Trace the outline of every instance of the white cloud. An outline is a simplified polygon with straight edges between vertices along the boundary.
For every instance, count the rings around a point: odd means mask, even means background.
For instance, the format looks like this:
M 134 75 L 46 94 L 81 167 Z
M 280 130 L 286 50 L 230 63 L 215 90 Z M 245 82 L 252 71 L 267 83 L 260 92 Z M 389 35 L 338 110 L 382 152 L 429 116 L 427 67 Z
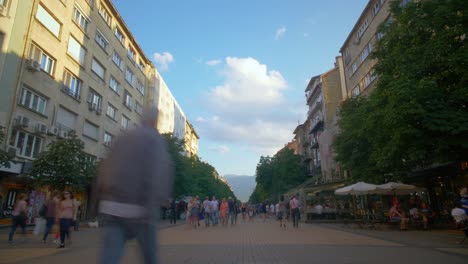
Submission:
M 287 27 L 283 26 L 281 27 L 276 30 L 275 39 L 279 39 L 279 38 L 283 37 L 286 32 L 286 28 Z
M 167 70 L 168 70 L 168 65 L 174 61 L 173 55 L 172 54 L 168 52 L 164 52 L 161 54 L 156 52 L 156 53 L 153 54 L 153 58 L 155 62 L 159 67 L 159 69 L 164 71 Z
M 238 107 L 246 104 L 253 106 L 272 105 L 281 102 L 282 98 L 282 92 L 287 86 L 286 81 L 278 70 L 268 70 L 266 65 L 262 64 L 253 58 L 246 58 L 226 57 L 226 67 L 224 73 L 225 80 L 223 84 L 212 89 L 210 94 L 214 103 L 222 107 Z
M 209 60 L 211 61 L 207 61 L 206 64 L 210 66 L 215 66 L 221 63 L 221 60 Z
M 247 151 L 254 152 L 260 155 L 269 155 L 273 154 L 293 138 L 293 131 L 297 125 L 297 120 L 302 119 L 307 110 L 303 102 L 298 104 L 289 102 L 283 93 L 288 89 L 287 82 L 279 71 L 271 70 L 265 65 L 253 58 L 245 58 L 227 57 L 223 73 L 224 82 L 213 88 L 201 98 L 200 104 L 207 114 L 199 119 L 205 121 L 198 123 L 197 132 L 204 138 L 210 139 L 216 142 L 226 142 L 240 146 Z M 302 100 L 302 94 L 298 95 Z
M 206 119 L 202 117 L 197 117 L 196 120 L 198 122 L 206 122 Z
M 230 152 L 230 148 L 228 146 L 224 145 L 216 145 L 218 146 L 214 146 L 209 149 L 217 152 L 218 152 L 222 154 L 229 152 Z
M 303 33 L 304 38 L 305 37 L 308 37 L 309 35 L 309 33 Z

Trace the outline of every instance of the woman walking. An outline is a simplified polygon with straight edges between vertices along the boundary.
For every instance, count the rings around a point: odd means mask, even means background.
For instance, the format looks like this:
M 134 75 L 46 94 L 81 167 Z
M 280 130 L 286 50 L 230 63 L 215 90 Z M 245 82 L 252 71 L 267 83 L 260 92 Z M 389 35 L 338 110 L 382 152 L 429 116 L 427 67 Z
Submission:
M 245 203 L 242 203 L 241 208 L 241 210 L 243 222 L 245 222 L 246 218 L 246 212 L 247 214 L 246 210 L 246 206 Z
M 76 205 L 74 201 L 71 197 L 71 193 L 64 190 L 62 199 L 59 203 L 58 208 L 58 215 L 60 227 L 60 244 L 58 248 L 65 248 L 64 240 L 66 235 L 70 239 L 70 228 L 74 220 L 76 220 L 76 216 L 77 210 Z
M 222 225 L 225 226 L 227 225 L 228 221 L 227 217 L 228 217 L 229 206 L 228 203 L 224 197 L 222 200 L 222 202 L 220 207 L 221 219 Z
M 286 228 L 285 221 L 286 223 L 286 214 L 287 210 L 286 208 L 286 204 L 284 200 L 284 196 L 281 196 L 278 205 L 278 217 L 280 221 L 280 227 L 282 227 Z
M 59 193 L 56 191 L 54 191 L 51 196 L 49 200 L 47 201 L 46 210 L 46 216 L 45 214 L 46 220 L 46 226 L 45 231 L 43 237 L 43 243 L 46 243 L 47 239 L 47 238 L 55 223 L 55 220 L 57 212 L 57 206 L 59 202 Z
M 19 197 L 14 206 L 14 209 L 12 213 L 13 216 L 11 230 L 10 230 L 8 242 L 11 243 L 13 242 L 13 237 L 16 231 L 18 225 L 21 227 L 23 236 L 25 237 L 26 235 L 26 229 L 27 203 L 26 201 L 27 197 L 25 194 L 20 194 Z

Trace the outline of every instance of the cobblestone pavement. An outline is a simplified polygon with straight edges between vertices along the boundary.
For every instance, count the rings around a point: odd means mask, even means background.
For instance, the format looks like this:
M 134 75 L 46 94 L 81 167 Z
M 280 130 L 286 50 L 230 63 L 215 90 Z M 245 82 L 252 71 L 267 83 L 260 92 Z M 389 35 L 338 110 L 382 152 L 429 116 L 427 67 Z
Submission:
M 162 263 L 234 263 L 238 264 L 263 263 L 363 263 L 448 263 L 452 264 L 467 263 L 468 245 L 461 247 L 455 243 L 459 238 L 457 234 L 451 234 L 446 231 L 412 231 L 402 233 L 398 231 L 362 231 L 342 228 L 338 225 L 324 224 L 302 224 L 299 229 L 294 229 L 290 226 L 285 229 L 280 228 L 278 222 L 271 220 L 266 222 L 258 221 L 251 223 L 240 223 L 236 226 L 216 227 L 192 229 L 185 225 L 170 227 L 164 223 L 159 233 L 159 250 Z M 99 242 L 99 229 L 84 229 L 72 235 L 72 244 L 61 250 L 54 248 L 55 244 L 41 244 L 39 237 L 28 235 L 25 242 L 21 240 L 19 235 L 17 244 L 10 245 L 5 242 L 0 243 L 0 263 L 45 263 L 50 264 L 95 263 L 97 254 L 101 246 Z M 122 263 L 141 263 L 141 257 L 136 242 L 130 242 L 127 246 Z M 0 239 L 6 242 L 7 234 L 0 234 Z

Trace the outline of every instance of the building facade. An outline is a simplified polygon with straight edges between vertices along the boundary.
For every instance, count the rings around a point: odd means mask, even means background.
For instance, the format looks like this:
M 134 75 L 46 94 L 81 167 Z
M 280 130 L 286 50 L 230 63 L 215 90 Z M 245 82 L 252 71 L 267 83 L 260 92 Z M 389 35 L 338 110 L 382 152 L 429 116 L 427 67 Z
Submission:
M 89 0 L 78 0 L 74 1 L 56 0 L 14 1 L 2 1 L 0 20 L 0 42 L 1 46 L 0 67 L 0 125 L 5 127 L 6 139 L 1 148 L 14 155 L 18 163 L 10 168 L 0 168 L 0 191 L 3 215 L 7 216 L 16 195 L 25 191 L 27 181 L 18 175 L 27 173 L 32 161 L 53 141 L 59 138 L 66 138 L 72 130 L 85 143 L 85 151 L 93 161 L 105 157 L 108 148 L 119 134 L 140 124 L 144 106 L 147 102 L 149 88 L 156 89 L 150 82 L 156 69 L 140 47 L 113 4 L 110 0 L 93 1 Z M 35 201 L 40 202 L 46 196 L 39 190 L 35 190 Z M 85 194 L 77 194 L 85 206 L 87 198 Z
M 184 142 L 185 144 L 185 149 L 188 156 L 194 156 L 198 155 L 198 149 L 199 137 L 194 128 L 192 124 L 188 121 L 186 121 Z
M 382 34 L 377 31 L 380 24 L 391 20 L 389 9 L 389 4 L 390 0 L 370 0 L 350 33 L 344 43 L 340 50 L 343 61 L 346 92 L 346 97 L 349 98 L 362 94 L 369 95 L 375 87 L 375 81 L 377 77 L 373 70 L 376 61 L 369 57 L 375 45 L 376 41 L 382 37 Z

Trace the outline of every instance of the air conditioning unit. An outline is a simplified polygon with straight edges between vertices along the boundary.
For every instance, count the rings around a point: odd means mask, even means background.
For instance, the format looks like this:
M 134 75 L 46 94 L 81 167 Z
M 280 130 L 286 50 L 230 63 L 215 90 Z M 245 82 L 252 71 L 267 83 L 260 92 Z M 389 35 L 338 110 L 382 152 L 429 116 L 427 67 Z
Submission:
M 109 141 L 104 141 L 104 145 L 106 146 L 110 146 L 111 144 L 111 142 Z
M 48 132 L 47 126 L 44 124 L 42 124 L 38 123 L 37 125 L 36 123 L 35 131 L 36 133 L 45 134 Z
M 26 128 L 29 126 L 29 118 L 22 116 L 18 115 L 15 120 L 15 126 L 19 127 Z
M 55 126 L 53 126 L 47 130 L 47 134 L 49 135 L 53 135 L 57 136 L 59 132 L 59 129 Z
M 66 138 L 68 137 L 68 133 L 65 131 L 59 130 L 58 134 L 56 135 L 60 138 Z
M 353 41 L 353 44 L 358 45 L 360 44 L 361 37 L 358 37 L 356 36 Z
M 41 70 L 41 66 L 39 62 L 38 62 L 34 60 L 31 59 L 27 60 L 26 64 L 26 68 L 30 71 L 32 72 L 36 72 Z
M 9 147 L 7 151 L 8 155 L 11 156 L 18 156 L 20 151 L 20 149 L 18 148 L 13 147 Z

